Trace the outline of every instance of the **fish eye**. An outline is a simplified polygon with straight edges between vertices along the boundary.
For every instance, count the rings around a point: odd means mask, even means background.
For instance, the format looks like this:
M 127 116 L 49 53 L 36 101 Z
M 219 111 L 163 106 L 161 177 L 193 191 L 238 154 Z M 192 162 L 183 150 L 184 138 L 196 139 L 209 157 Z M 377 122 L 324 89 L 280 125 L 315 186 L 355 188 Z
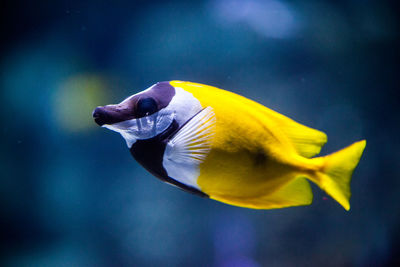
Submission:
M 150 98 L 143 98 L 138 101 L 136 107 L 135 113 L 137 117 L 142 117 L 155 113 L 157 110 L 157 105 L 156 101 L 152 98 L 148 97 Z

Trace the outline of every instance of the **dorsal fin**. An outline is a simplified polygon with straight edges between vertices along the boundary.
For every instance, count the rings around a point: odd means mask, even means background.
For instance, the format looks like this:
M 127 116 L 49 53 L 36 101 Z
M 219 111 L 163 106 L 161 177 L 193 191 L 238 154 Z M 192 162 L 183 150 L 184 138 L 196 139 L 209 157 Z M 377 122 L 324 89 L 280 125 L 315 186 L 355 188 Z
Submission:
M 200 112 L 188 121 L 167 144 L 164 155 L 163 165 L 170 177 L 182 183 L 198 188 L 197 182 L 197 178 L 199 174 L 199 164 L 203 162 L 211 148 L 211 140 L 213 136 L 216 119 L 213 109 L 211 107 L 207 107 Z
M 295 148 L 298 153 L 303 156 L 309 158 L 318 154 L 323 146 L 327 141 L 327 137 L 325 133 L 308 127 L 300 124 L 282 115 L 281 116 L 283 117 L 273 116 L 275 122 L 281 130 L 289 139 Z

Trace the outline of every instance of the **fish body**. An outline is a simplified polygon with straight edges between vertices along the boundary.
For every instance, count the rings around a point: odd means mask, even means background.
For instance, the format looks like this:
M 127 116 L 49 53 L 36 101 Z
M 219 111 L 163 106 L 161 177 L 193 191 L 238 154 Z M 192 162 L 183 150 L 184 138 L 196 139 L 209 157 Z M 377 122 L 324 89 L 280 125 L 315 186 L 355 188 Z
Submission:
M 305 126 L 258 103 L 234 93 L 206 85 L 179 81 L 171 81 L 156 84 L 143 92 L 132 96 L 117 105 L 111 105 L 97 108 L 94 113 L 94 117 L 100 125 L 120 133 L 125 139 L 134 158 L 153 174 L 164 181 L 196 194 L 236 206 L 259 209 L 270 209 L 311 204 L 313 195 L 308 180 L 314 182 L 343 206 L 347 211 L 350 207 L 350 181 L 352 173 L 359 161 L 366 144 L 365 140 L 357 142 L 350 146 L 328 156 L 311 158 L 319 153 L 327 138 L 324 133 Z M 147 113 L 143 111 L 139 102 L 149 98 L 148 104 Z M 152 130 L 143 131 L 146 127 Z

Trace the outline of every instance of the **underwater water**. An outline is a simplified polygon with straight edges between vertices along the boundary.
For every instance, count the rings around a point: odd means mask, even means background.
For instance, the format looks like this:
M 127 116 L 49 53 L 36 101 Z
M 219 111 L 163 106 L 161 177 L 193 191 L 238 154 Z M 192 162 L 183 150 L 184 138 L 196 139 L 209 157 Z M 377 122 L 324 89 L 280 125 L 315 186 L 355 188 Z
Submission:
M 1 11 L 2 38 L 0 60 L 1 173 L 0 180 L 0 266 L 395 266 L 400 263 L 400 172 L 398 161 L 400 157 L 399 126 L 399 38 L 398 15 L 391 1 L 291 1 L 269 0 L 149 1 L 4 1 Z M 115 103 L 158 82 L 176 79 L 212 85 L 244 95 L 305 125 L 324 131 L 329 137 L 321 152 L 322 156 L 362 139 L 367 139 L 367 147 L 352 180 L 351 208 L 348 212 L 313 184 L 314 202 L 309 206 L 272 210 L 254 210 L 235 207 L 189 194 L 161 182 L 143 169 L 131 156 L 124 141 L 119 135 L 97 126 L 90 113 L 96 106 Z

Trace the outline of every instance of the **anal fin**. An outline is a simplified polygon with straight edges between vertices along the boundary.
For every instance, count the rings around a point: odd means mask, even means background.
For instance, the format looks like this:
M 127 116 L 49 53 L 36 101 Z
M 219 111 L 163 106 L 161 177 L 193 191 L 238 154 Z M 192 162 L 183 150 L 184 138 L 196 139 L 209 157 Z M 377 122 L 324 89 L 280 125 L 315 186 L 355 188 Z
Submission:
M 271 204 L 271 206 L 278 208 L 293 206 L 308 205 L 312 203 L 313 196 L 309 182 L 303 177 L 299 177 L 294 180 L 288 184 L 284 186 L 270 195 L 263 198 L 266 201 Z
M 210 196 L 210 198 L 232 205 L 255 209 L 274 209 L 288 207 L 293 206 L 297 206 L 308 205 L 312 203 L 313 196 L 309 182 L 303 177 L 298 177 L 286 185 L 283 186 L 273 193 L 255 198 L 241 198 L 226 196 Z

